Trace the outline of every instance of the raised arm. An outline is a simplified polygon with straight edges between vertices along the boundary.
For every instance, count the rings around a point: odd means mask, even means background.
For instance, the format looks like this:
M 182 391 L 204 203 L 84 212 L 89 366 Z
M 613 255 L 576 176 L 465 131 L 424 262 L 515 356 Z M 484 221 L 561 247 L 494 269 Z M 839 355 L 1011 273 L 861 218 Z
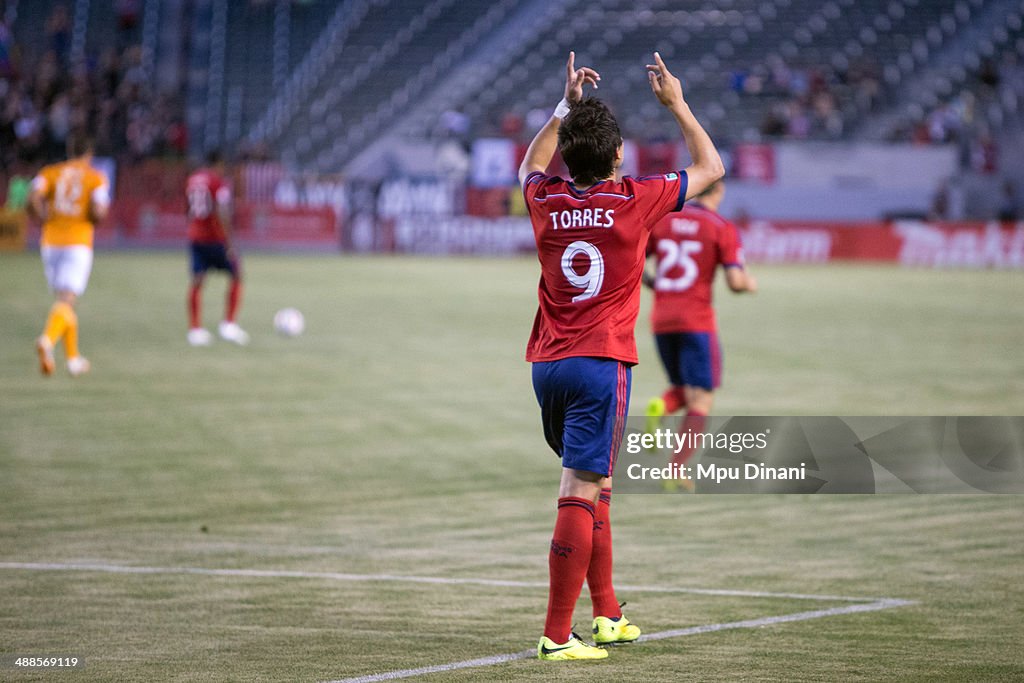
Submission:
M 713 142 L 691 111 L 683 96 L 680 81 L 668 69 L 658 52 L 654 52 L 655 64 L 647 66 L 649 80 L 652 90 L 662 104 L 672 113 L 678 124 L 685 140 L 692 162 L 686 169 L 688 180 L 686 199 L 690 199 L 724 176 L 725 171 L 724 166 Z
M 575 57 L 574 52 L 570 52 L 566 67 L 566 83 L 563 100 L 559 104 L 554 113 L 537 134 L 529 146 L 519 170 L 518 176 L 521 186 L 532 172 L 544 172 L 551 160 L 557 147 L 557 133 L 562 119 L 568 112 L 570 106 L 582 99 L 583 87 L 586 82 L 596 89 L 600 76 L 596 71 L 587 67 L 575 68 L 574 61 Z

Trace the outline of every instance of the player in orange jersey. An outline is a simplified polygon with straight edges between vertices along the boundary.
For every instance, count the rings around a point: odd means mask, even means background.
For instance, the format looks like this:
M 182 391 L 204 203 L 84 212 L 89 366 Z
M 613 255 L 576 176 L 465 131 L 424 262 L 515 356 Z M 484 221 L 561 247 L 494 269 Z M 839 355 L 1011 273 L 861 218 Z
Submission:
M 93 237 L 95 224 L 106 217 L 110 203 L 109 185 L 105 176 L 91 166 L 93 151 L 91 140 L 74 136 L 68 143 L 69 161 L 44 167 L 32 181 L 29 208 L 34 218 L 42 223 L 41 256 L 48 284 L 55 297 L 42 334 L 36 341 L 41 373 L 49 377 L 55 370 L 54 347 L 63 338 L 65 347 L 67 368 L 72 377 L 80 375 L 90 370 L 90 362 L 80 355 L 78 345 L 78 321 L 74 306 L 77 300 L 85 291 L 93 263 Z

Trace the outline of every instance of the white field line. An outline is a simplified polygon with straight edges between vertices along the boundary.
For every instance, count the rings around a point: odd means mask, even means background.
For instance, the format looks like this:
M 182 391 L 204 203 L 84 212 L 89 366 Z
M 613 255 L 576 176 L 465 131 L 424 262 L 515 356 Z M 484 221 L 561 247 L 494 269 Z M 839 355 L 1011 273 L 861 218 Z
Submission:
M 912 601 L 884 598 L 873 602 L 826 609 L 816 610 L 731 622 L 701 625 L 659 632 L 642 636 L 637 642 L 667 639 L 735 629 L 748 629 L 784 623 L 803 621 L 846 614 L 884 610 L 914 604 Z M 373 683 L 407 678 L 468 668 L 488 666 L 536 657 L 536 649 L 531 649 L 513 653 L 419 668 L 399 670 L 358 677 L 334 680 L 329 683 Z
M 160 567 L 82 563 L 0 562 L 0 569 L 36 571 L 74 571 L 128 574 L 179 574 L 263 578 L 293 578 L 356 582 L 389 582 L 446 585 L 472 585 L 494 587 L 527 588 L 548 588 L 548 582 L 503 580 L 466 577 L 441 577 L 383 574 L 361 574 L 280 570 L 236 569 L 223 569 L 192 567 Z M 633 585 L 616 585 L 617 591 L 627 591 L 651 593 L 674 593 L 757 598 L 767 598 L 865 603 L 885 600 L 881 598 L 826 595 L 681 587 Z

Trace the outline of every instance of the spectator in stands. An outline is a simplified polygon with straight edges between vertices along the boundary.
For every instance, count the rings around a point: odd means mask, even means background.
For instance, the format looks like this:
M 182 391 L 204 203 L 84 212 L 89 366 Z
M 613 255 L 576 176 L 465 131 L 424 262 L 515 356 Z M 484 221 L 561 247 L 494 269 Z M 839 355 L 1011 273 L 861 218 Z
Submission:
M 118 39 L 119 45 L 127 45 L 136 39 L 136 31 L 139 21 L 139 0 L 116 0 Z
M 999 67 L 992 58 L 986 57 L 982 61 L 978 71 L 977 77 L 980 83 L 990 89 L 994 90 L 998 87 L 1000 79 Z
M 68 92 L 61 92 L 54 99 L 47 112 L 46 123 L 47 156 L 51 158 L 58 157 L 66 151 L 67 142 L 71 126 L 71 107 Z
M 1002 190 L 1002 196 L 997 215 L 998 220 L 1005 222 L 1015 222 L 1021 219 L 1021 213 L 1020 204 L 1013 181 L 1008 179 L 1003 183 Z
M 938 221 L 957 221 L 965 219 L 966 195 L 962 183 L 956 181 L 960 179 L 948 178 L 941 183 L 933 199 L 933 203 L 928 216 L 929 220 Z
M 933 197 L 932 203 L 929 214 L 929 219 L 935 221 L 942 221 L 947 219 L 949 215 L 950 198 L 949 191 L 949 182 L 943 181 Z
M 4 81 L 14 76 L 13 42 L 10 31 L 5 21 L 3 16 L 0 16 L 0 81 Z M 0 91 L 0 97 L 3 97 L 4 93 Z
M 8 96 L 6 92 L 2 92 L 0 102 L 0 168 L 4 168 L 15 162 L 17 150 L 17 136 L 15 130 L 15 122 L 17 117 L 18 101 L 15 96 Z M 6 84 L 7 81 L 0 80 L 0 84 Z
M 806 110 L 800 100 L 794 99 L 787 104 L 785 109 L 786 125 L 786 136 L 793 139 L 804 139 L 809 136 L 811 129 L 811 122 Z
M 154 96 L 146 71 L 143 49 L 137 45 L 130 45 L 121 50 L 111 47 L 105 48 L 96 60 L 84 60 L 66 67 L 66 32 L 70 19 L 65 5 L 56 6 L 46 22 L 47 48 L 36 60 L 17 66 L 6 76 L 0 75 L 0 165 L 7 166 L 16 158 L 40 164 L 61 158 L 67 138 L 79 132 L 88 130 L 95 139 L 97 153 L 108 156 L 138 158 L 164 154 L 180 157 L 184 154 L 188 139 L 183 122 L 183 106 L 178 99 Z M 0 40 L 7 40 L 7 27 L 1 25 Z M 9 54 L 17 54 L 17 44 L 3 49 Z
M 967 142 L 970 167 L 975 172 L 986 175 L 990 175 L 996 173 L 998 169 L 998 145 L 989 130 L 985 129 Z
M 781 137 L 785 134 L 787 127 L 787 121 L 785 109 L 784 105 L 775 104 L 766 111 L 760 126 L 760 133 L 766 137 L 773 138 Z
M 1024 103 L 1024 68 L 1015 52 L 1007 50 L 1003 56 L 1000 68 L 1000 75 L 999 98 L 1010 111 L 1019 110 Z
M 72 31 L 70 14 L 66 5 L 62 3 L 55 6 L 45 23 L 45 32 L 49 49 L 52 50 L 61 68 L 67 68 L 69 64 Z

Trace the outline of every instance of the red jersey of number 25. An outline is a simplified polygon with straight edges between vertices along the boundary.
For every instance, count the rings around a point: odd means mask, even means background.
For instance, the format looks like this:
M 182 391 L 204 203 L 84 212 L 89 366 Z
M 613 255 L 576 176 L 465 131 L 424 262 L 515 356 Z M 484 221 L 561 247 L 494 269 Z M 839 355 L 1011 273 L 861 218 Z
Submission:
M 653 229 L 648 246 L 648 253 L 657 255 L 654 304 L 651 315 L 652 331 L 656 334 L 680 332 L 716 332 L 717 328 L 712 302 L 713 281 L 718 267 L 744 267 L 740 240 L 735 226 L 717 213 L 696 203 L 691 203 L 681 211 L 665 217 Z
M 188 236 L 189 241 L 201 243 L 224 243 L 226 237 L 217 212 L 218 206 L 231 203 L 231 191 L 224 179 L 217 173 L 208 169 L 200 169 L 189 176 L 186 185 L 186 194 L 189 221 Z
M 538 293 L 539 305 L 525 358 L 530 362 L 552 361 L 570 357 L 599 357 L 634 364 L 638 361 L 634 331 L 639 311 L 641 278 L 649 232 L 661 217 L 682 207 L 688 185 L 685 171 L 641 178 L 624 177 L 621 181 L 603 181 L 582 192 L 564 179 L 535 172 L 526 177 L 523 189 L 536 241 L 541 270 Z

